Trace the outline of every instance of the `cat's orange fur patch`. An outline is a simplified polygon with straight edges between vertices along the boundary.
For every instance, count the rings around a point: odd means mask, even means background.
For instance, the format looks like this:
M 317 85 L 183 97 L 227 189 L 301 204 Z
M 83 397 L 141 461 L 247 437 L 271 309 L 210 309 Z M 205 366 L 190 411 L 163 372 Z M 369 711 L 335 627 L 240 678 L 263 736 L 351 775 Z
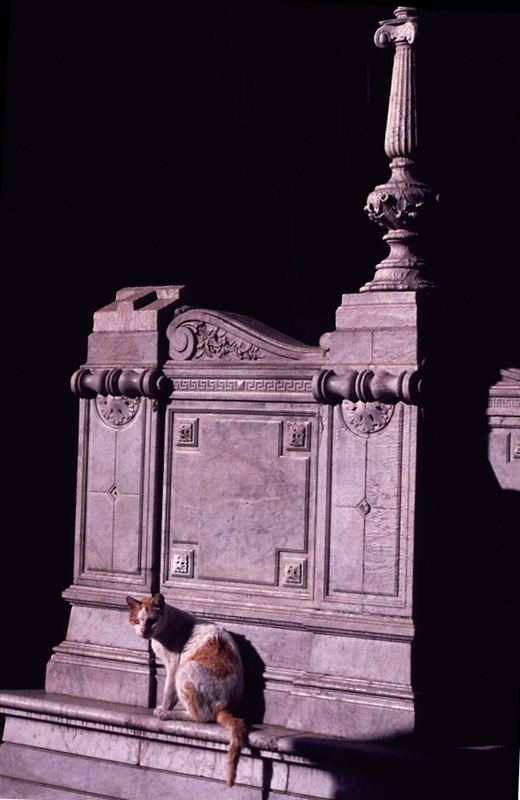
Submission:
M 244 720 L 236 717 L 226 709 L 221 709 L 216 716 L 216 721 L 230 732 L 230 743 L 227 760 L 228 764 L 228 770 L 227 783 L 230 787 L 234 785 L 236 776 L 236 771 L 241 749 L 246 744 L 247 731 L 247 727 Z
M 148 613 L 152 612 L 157 611 L 157 607 L 154 605 L 152 597 L 143 597 L 139 602 L 138 600 L 139 605 L 135 605 L 130 608 L 130 613 L 129 618 L 131 623 L 135 624 L 138 620 L 138 615 L 142 607 L 144 607 Z
M 216 678 L 227 678 L 235 672 L 237 661 L 236 656 L 227 643 L 223 641 L 217 635 L 210 638 L 191 656 L 190 660 L 196 661 L 207 668 Z
M 194 720 L 198 720 L 200 714 L 200 710 L 198 702 L 198 696 L 196 688 L 192 682 L 186 681 L 182 687 L 181 692 L 182 698 L 190 715 Z

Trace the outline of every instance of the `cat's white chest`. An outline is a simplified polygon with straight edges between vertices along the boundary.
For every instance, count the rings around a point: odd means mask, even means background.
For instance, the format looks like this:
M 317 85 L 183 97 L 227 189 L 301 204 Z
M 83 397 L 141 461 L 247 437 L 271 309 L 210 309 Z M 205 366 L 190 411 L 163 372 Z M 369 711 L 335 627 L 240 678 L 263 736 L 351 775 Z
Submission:
M 178 661 L 178 656 L 163 646 L 159 641 L 152 639 L 151 642 L 152 648 L 156 656 L 166 667 L 170 667 L 174 662 Z

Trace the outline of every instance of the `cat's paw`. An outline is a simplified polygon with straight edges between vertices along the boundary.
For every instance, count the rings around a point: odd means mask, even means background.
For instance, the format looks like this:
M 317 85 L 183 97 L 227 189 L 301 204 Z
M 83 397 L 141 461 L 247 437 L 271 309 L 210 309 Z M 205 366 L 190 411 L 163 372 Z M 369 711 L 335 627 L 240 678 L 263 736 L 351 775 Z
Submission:
M 164 706 L 157 706 L 154 710 L 153 712 L 154 716 L 158 717 L 160 719 L 165 720 L 171 718 L 171 712 L 163 707 Z

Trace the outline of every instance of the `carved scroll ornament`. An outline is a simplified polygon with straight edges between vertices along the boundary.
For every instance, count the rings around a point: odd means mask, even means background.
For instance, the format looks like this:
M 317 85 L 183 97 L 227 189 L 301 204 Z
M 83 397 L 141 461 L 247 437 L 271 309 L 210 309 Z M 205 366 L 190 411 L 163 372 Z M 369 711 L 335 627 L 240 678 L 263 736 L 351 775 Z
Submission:
M 177 328 L 170 339 L 171 355 L 181 360 L 197 359 L 201 358 L 246 361 L 254 361 L 266 357 L 256 345 L 238 339 L 222 328 L 204 321 L 188 322 Z
M 324 354 L 319 348 L 305 345 L 252 319 L 242 316 L 226 313 L 194 308 L 183 308 L 176 314 L 167 331 L 171 361 L 217 361 L 229 363 L 250 363 L 276 361 L 323 360 Z

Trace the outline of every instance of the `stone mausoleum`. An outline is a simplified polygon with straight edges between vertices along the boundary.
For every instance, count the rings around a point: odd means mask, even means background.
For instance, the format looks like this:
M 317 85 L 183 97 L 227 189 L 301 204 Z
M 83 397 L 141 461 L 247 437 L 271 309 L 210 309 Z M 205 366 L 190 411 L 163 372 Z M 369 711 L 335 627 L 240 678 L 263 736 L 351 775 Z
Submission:
M 415 176 L 416 137 L 414 71 L 415 9 L 401 7 L 376 30 L 376 45 L 395 48 L 385 147 L 392 176 L 368 196 L 366 211 L 384 230 L 389 253 L 358 293 L 343 295 L 334 330 L 323 334 L 318 346 L 306 346 L 250 318 L 196 306 L 183 285 L 124 287 L 109 304 L 95 312 L 86 361 L 72 376 L 72 389 L 80 404 L 74 581 L 64 594 L 71 608 L 67 635 L 48 663 L 45 691 L 3 692 L 0 701 L 6 724 L 0 749 L 1 797 L 44 799 L 228 798 L 253 799 L 438 797 L 448 779 L 470 795 L 505 768 L 514 725 L 514 680 L 497 680 L 496 661 L 506 657 L 511 609 L 492 581 L 499 562 L 489 539 L 506 535 L 520 483 L 520 371 L 474 352 L 462 369 L 452 354 L 465 346 L 450 301 L 437 286 L 421 248 L 422 229 L 435 217 L 436 193 Z M 244 714 L 250 725 L 249 746 L 242 752 L 235 789 L 225 786 L 227 735 L 219 726 L 180 719 L 164 722 L 151 715 L 164 681 L 163 668 L 127 623 L 126 595 L 142 596 L 159 590 L 171 604 L 224 624 L 236 637 L 247 669 Z M 452 394 L 466 398 L 466 424 L 455 440 L 446 426 Z M 490 584 L 489 594 L 478 602 L 482 581 Z

